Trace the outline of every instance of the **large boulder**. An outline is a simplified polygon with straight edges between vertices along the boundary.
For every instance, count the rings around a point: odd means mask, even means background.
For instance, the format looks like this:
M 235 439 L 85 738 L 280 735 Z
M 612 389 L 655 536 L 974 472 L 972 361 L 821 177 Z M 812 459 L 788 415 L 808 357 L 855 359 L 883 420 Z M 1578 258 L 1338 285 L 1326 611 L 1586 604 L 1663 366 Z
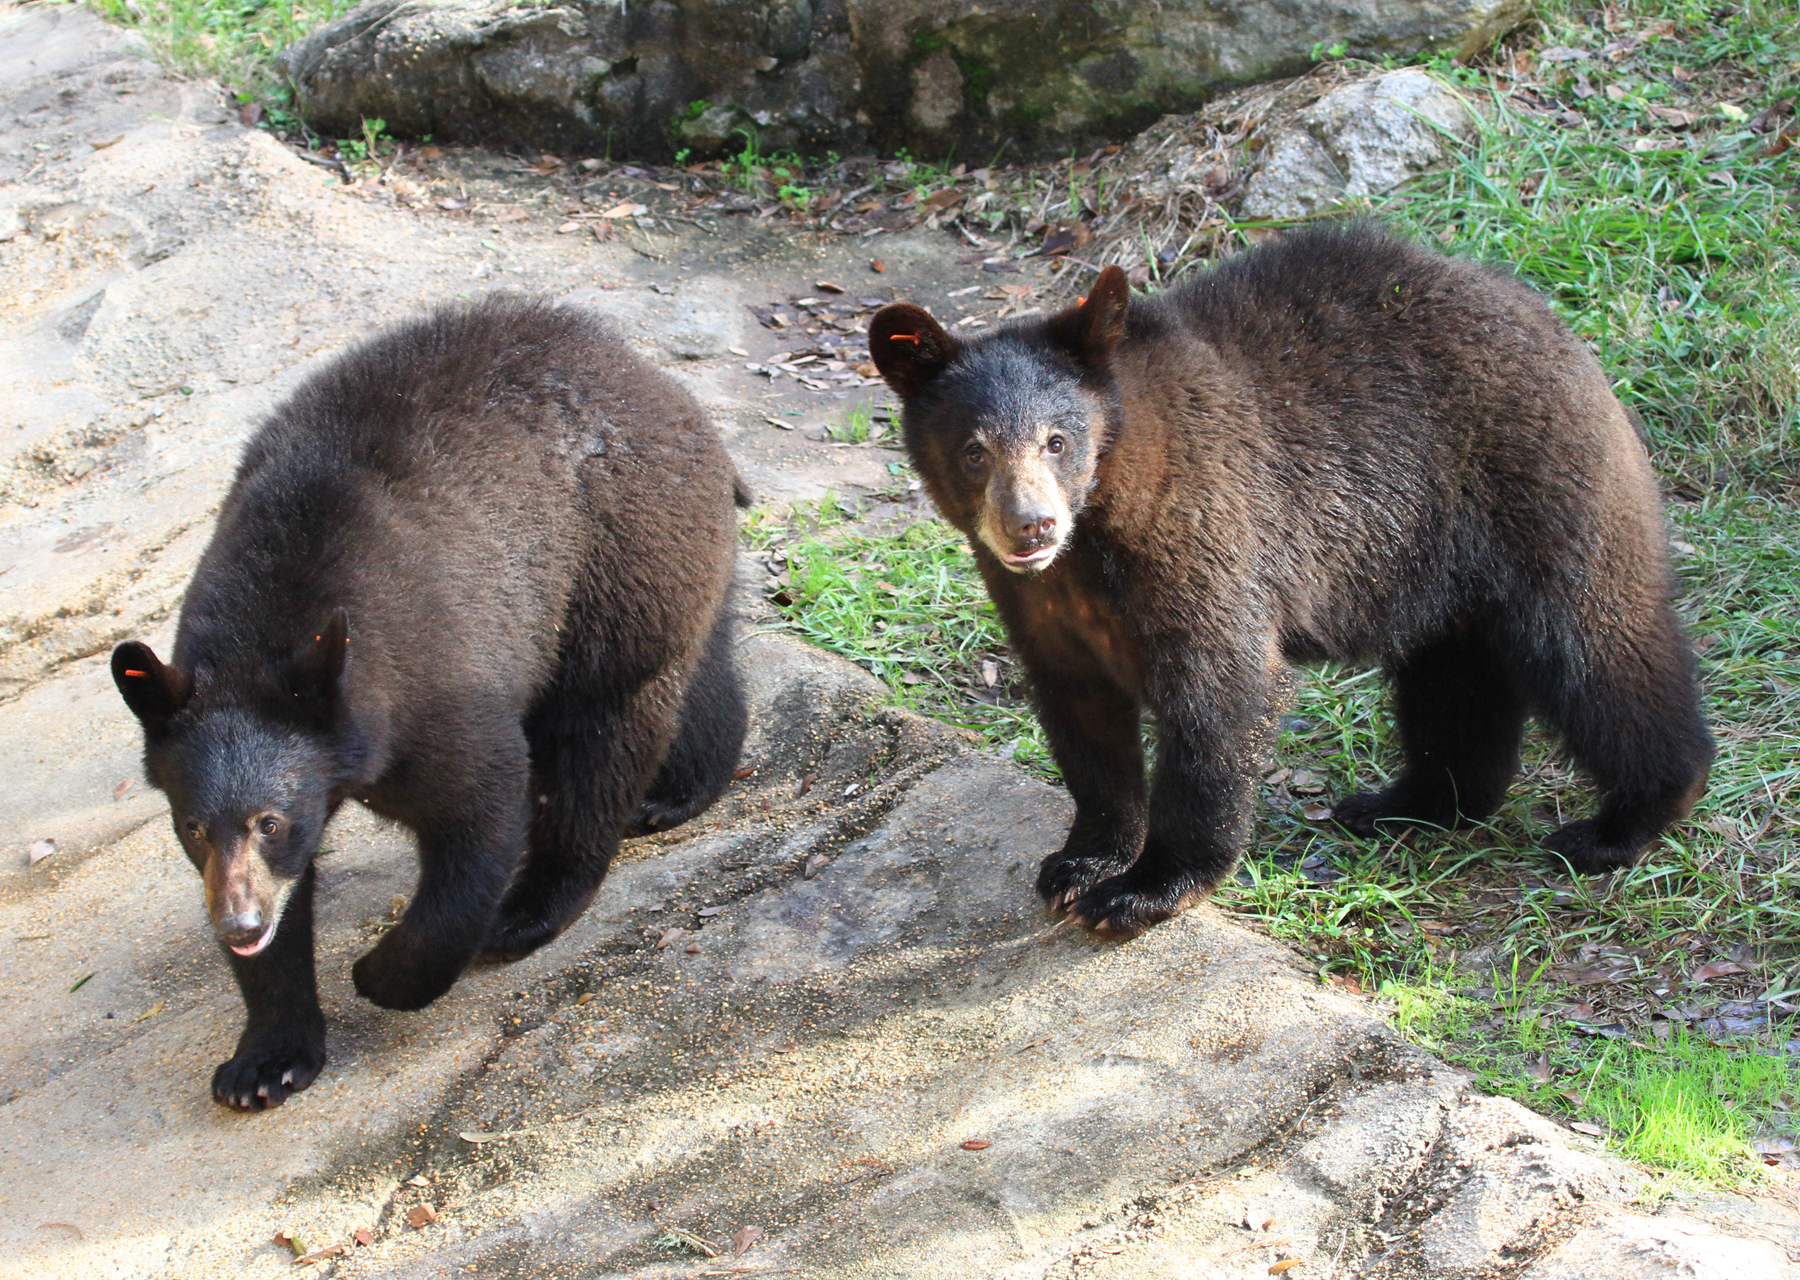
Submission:
M 1191 109 L 1224 87 L 1302 70 L 1324 46 L 1374 60 L 1440 49 L 1468 53 L 1504 33 L 1529 11 L 1529 0 L 1260 0 L 1235 7 L 1197 0 L 1144 5 L 1102 0 L 611 0 L 547 5 L 511 0 L 369 0 L 281 53 L 279 62 L 306 120 L 327 135 L 355 136 L 365 118 L 381 118 L 396 135 L 528 143 L 558 149 L 660 158 L 684 148 L 703 155 L 730 146 L 740 132 L 769 150 L 909 150 L 934 158 L 951 152 L 983 161 L 1004 145 L 1021 155 L 1065 152 L 1136 132 L 1166 112 Z

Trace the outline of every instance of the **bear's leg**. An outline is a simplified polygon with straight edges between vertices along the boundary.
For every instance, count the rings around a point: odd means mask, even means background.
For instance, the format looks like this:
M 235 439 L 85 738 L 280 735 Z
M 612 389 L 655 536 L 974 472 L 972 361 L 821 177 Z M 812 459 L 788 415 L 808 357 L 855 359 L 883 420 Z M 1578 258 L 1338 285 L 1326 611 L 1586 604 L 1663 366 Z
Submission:
M 544 698 L 529 727 L 536 791 L 525 862 L 506 895 L 482 947 L 485 958 L 510 961 L 522 958 L 557 936 L 588 907 L 604 879 L 630 815 L 635 811 L 672 739 L 678 711 L 654 679 L 622 698 L 617 692 L 561 682 Z
M 228 947 L 221 947 L 233 970 L 246 1007 L 247 1019 L 234 1056 L 216 1069 L 212 1085 L 213 1097 L 222 1104 L 245 1110 L 279 1106 L 289 1094 L 305 1089 L 318 1075 L 326 1061 L 325 1024 L 317 993 L 314 963 L 313 900 L 315 873 L 310 864 L 289 894 L 276 932 L 263 951 L 253 956 L 241 956 Z
M 726 789 L 737 766 L 747 723 L 747 712 L 735 660 L 733 618 L 728 610 L 722 610 L 684 694 L 679 728 L 646 797 L 629 824 L 626 834 L 634 836 L 672 829 L 708 808 Z
M 465 754 L 449 756 L 435 782 L 436 803 L 429 808 L 429 820 L 417 826 L 421 877 L 402 920 L 353 966 L 353 980 L 359 993 L 377 1005 L 395 1009 L 420 1009 L 448 990 L 476 954 L 487 933 L 526 842 L 528 762 L 524 736 L 515 725 L 507 736 L 491 717 L 466 721 L 451 734 Z M 486 759 L 466 757 L 480 745 L 488 748 Z
M 1633 865 L 1651 841 L 1688 812 L 1704 788 L 1714 748 L 1701 712 L 1692 651 L 1673 611 L 1659 602 L 1636 627 L 1586 628 L 1569 640 L 1574 652 L 1538 665 L 1533 693 L 1545 719 L 1558 731 L 1575 762 L 1599 787 L 1602 802 L 1595 817 L 1568 823 L 1544 842 L 1579 873 L 1596 874 Z
M 1146 799 L 1138 702 L 1104 678 L 1060 672 L 1032 675 L 1037 712 L 1077 810 L 1063 848 L 1042 862 L 1036 890 L 1052 909 L 1059 910 L 1101 880 L 1129 865 L 1141 852 L 1146 824 Z
M 1518 768 L 1518 755 L 1526 711 L 1525 697 L 1508 665 L 1488 638 L 1467 628 L 1410 656 L 1392 672 L 1395 714 L 1406 762 L 1400 776 L 1383 791 L 1354 794 L 1334 804 L 1333 820 L 1359 835 L 1374 836 L 1385 823 L 1424 825 L 1447 829 L 1486 817 L 1499 807 Z
M 1220 660 L 1178 654 L 1149 655 L 1160 669 L 1150 673 L 1151 704 L 1157 719 L 1157 757 L 1142 853 L 1128 869 L 1101 881 L 1076 898 L 1068 909 L 1069 918 L 1097 931 L 1128 937 L 1176 914 L 1209 893 L 1230 871 L 1249 836 L 1251 779 L 1265 725 L 1271 720 L 1273 677 L 1257 656 Z

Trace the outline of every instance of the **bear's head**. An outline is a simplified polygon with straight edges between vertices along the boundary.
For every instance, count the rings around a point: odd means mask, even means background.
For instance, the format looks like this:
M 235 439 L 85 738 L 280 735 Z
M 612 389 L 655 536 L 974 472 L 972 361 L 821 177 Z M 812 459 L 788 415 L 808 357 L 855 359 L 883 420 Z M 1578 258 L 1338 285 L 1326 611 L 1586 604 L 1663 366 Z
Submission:
M 1130 288 L 1122 270 L 1109 266 L 1080 304 L 1046 319 L 1024 321 L 964 342 L 953 336 L 916 304 L 894 304 L 881 309 L 870 322 L 869 342 L 872 359 L 902 402 L 905 442 L 914 465 L 942 514 L 1013 573 L 1032 574 L 1047 568 L 1061 551 L 1094 485 L 1096 466 L 1110 439 L 1114 395 L 1110 370 L 1112 352 L 1123 335 Z
M 341 734 L 348 633 L 347 615 L 339 608 L 320 631 L 286 660 L 250 679 L 204 670 L 197 673 L 162 663 L 148 645 L 136 641 L 119 644 L 111 658 L 115 684 L 144 728 L 146 777 L 168 796 L 176 836 L 203 878 L 208 912 L 219 940 L 242 957 L 259 954 L 272 942 L 288 897 L 310 866 L 335 803 L 334 792 L 343 781 L 334 742 Z

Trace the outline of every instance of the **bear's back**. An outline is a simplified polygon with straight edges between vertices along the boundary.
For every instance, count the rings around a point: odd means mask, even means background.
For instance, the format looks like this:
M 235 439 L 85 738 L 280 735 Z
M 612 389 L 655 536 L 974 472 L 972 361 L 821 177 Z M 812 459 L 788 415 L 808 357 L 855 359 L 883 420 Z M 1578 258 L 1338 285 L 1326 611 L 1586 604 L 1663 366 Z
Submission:
M 570 308 L 504 295 L 446 308 L 370 339 L 307 379 L 252 437 L 185 605 L 177 655 L 196 664 L 265 663 L 291 646 L 295 617 L 305 626 L 340 605 L 350 611 L 353 636 L 385 645 L 398 665 L 439 637 L 476 678 L 516 680 L 522 690 L 537 687 L 556 657 L 557 632 L 572 593 L 600 556 L 635 560 L 635 573 L 680 593 L 684 545 L 713 560 L 732 543 L 731 466 L 693 397 L 597 320 Z

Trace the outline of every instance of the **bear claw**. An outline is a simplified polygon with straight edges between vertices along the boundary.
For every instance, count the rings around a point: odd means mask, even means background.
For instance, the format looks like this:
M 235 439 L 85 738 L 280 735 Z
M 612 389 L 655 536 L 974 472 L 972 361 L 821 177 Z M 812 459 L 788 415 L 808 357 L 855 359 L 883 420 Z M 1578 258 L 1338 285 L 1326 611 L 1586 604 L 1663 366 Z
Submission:
M 280 1047 L 243 1053 L 219 1065 L 214 1074 L 212 1091 L 215 1101 L 238 1110 L 263 1110 L 280 1106 L 289 1095 L 304 1090 L 318 1077 L 327 1059 L 322 1044 Z

